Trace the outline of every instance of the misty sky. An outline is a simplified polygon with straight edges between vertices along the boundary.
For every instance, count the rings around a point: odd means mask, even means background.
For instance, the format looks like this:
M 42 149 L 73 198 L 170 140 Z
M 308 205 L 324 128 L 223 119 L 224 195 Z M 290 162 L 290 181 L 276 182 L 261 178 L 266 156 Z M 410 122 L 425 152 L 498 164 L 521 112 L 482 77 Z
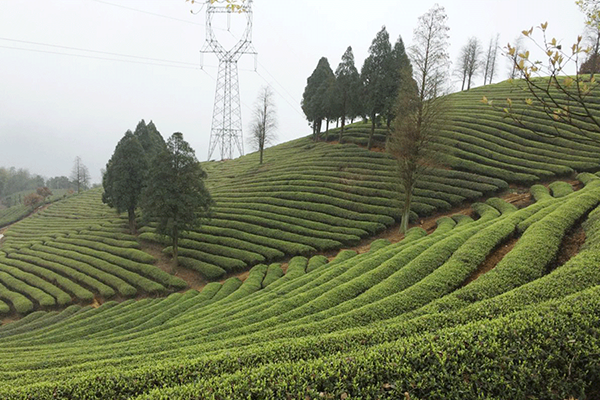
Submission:
M 0 166 L 24 168 L 47 177 L 69 175 L 76 156 L 80 156 L 96 182 L 101 181 L 100 172 L 110 157 L 117 142 L 128 129 L 134 129 L 140 119 L 153 120 L 164 138 L 179 130 L 193 147 L 199 160 L 207 159 L 218 59 L 213 55 L 204 55 L 202 71 L 200 52 L 205 40 L 204 14 L 201 3 L 193 5 L 182 0 L 0 0 Z M 320 57 L 326 56 L 334 70 L 347 47 L 352 46 L 359 71 L 375 34 L 385 25 L 393 42 L 401 35 L 406 46 L 410 46 L 418 18 L 434 5 L 434 0 L 405 1 L 393 0 L 356 1 L 352 0 L 315 0 L 293 1 L 257 0 L 253 3 L 254 19 L 253 44 L 258 53 L 257 71 L 253 56 L 244 56 L 239 63 L 243 124 L 246 132 L 251 119 L 251 108 L 261 87 L 269 83 L 274 90 L 279 123 L 278 143 L 310 134 L 310 130 L 300 107 L 303 90 Z M 449 15 L 451 60 L 455 62 L 461 48 L 470 36 L 477 36 L 486 47 L 492 36 L 499 32 L 502 47 L 515 39 L 523 29 L 548 21 L 550 34 L 570 46 L 583 29 L 583 17 L 572 0 L 439 0 Z M 232 16 L 230 34 L 223 21 L 218 21 L 218 39 L 229 45 L 245 23 L 245 17 Z M 508 64 L 501 58 L 495 81 L 506 80 Z M 480 85 L 483 78 L 477 77 L 474 84 Z

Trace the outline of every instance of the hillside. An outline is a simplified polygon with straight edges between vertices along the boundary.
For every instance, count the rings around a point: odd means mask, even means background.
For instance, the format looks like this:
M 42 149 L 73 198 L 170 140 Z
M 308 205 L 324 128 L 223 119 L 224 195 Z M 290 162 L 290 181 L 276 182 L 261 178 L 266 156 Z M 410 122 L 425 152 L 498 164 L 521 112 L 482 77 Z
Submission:
M 313 142 L 306 137 L 266 149 L 264 165 L 259 165 L 256 153 L 233 160 L 203 163 L 209 175 L 207 184 L 216 202 L 211 218 L 198 230 L 186 233 L 180 243 L 180 269 L 174 270 L 148 241 L 161 245 L 151 226 L 143 227 L 139 238 L 128 235 L 123 220 L 100 202 L 100 191 L 96 190 L 62 201 L 2 231 L 6 238 L 0 241 L 0 315 L 25 315 L 31 311 L 60 309 L 70 304 L 102 303 L 107 300 L 163 295 L 191 286 L 201 288 L 204 281 L 220 280 L 247 271 L 255 265 L 284 262 L 295 256 L 308 257 L 354 246 L 395 225 L 400 219 L 400 197 L 394 162 L 385 152 L 369 151 L 362 147 L 367 138 L 369 124 L 357 123 L 349 126 L 343 143 Z M 546 137 L 518 127 L 492 108 L 480 102 L 483 95 L 498 100 L 511 96 L 516 100 L 523 95 L 507 82 L 449 95 L 451 123 L 441 132 L 435 145 L 439 151 L 439 165 L 432 167 L 418 183 L 412 207 L 413 220 L 467 206 L 470 202 L 506 191 L 511 184 L 526 187 L 536 182 L 572 177 L 575 172 L 595 170 L 600 148 Z M 529 115 L 529 120 L 542 126 L 545 121 L 541 115 Z M 376 139 L 383 146 L 386 130 L 378 129 Z M 336 140 L 339 133 L 333 128 L 327 139 Z
M 420 228 L 413 228 L 402 241 L 394 244 L 380 242 L 367 253 L 359 255 L 343 253 L 330 263 L 299 256 L 293 259 L 286 275 L 273 277 L 267 265 L 255 266 L 243 283 L 236 278 L 207 285 L 201 292 L 190 291 L 160 299 L 106 303 L 98 308 L 72 306 L 59 313 L 38 312 L 0 328 L 2 374 L 0 396 L 5 399 L 88 398 L 92 392 L 96 398 L 242 398 L 255 396 L 277 398 L 398 398 L 407 393 L 413 398 L 476 398 L 478 393 L 488 398 L 506 398 L 506 389 L 513 391 L 512 398 L 567 398 L 571 395 L 594 398 L 600 379 L 596 355 L 600 349 L 598 247 L 600 179 L 592 174 L 582 174 L 583 189 L 551 195 L 543 185 L 531 188 L 537 202 L 520 210 L 496 197 L 473 205 L 475 219 L 464 215 L 440 218 L 436 231 L 428 235 Z M 553 262 L 565 235 L 591 211 L 584 225 L 587 238 L 583 250 L 563 265 Z M 515 236 L 518 242 L 490 271 L 471 281 L 486 256 Z
M 483 95 L 496 99 L 520 96 L 506 83 L 450 95 L 452 121 L 435 142 L 441 156 L 418 185 L 413 209 L 414 225 L 405 236 L 365 243 L 399 221 L 399 198 L 392 159 L 384 152 L 363 148 L 368 124 L 351 124 L 343 144 L 337 143 L 338 131 L 332 130 L 326 141 L 314 143 L 306 137 L 267 149 L 262 167 L 256 153 L 229 161 L 205 163 L 209 187 L 216 201 L 212 218 L 196 231 L 187 233 L 180 244 L 183 266 L 215 281 L 194 289 L 164 266 L 161 253 L 148 254 L 149 246 L 161 248 L 151 225 L 142 228 L 139 237 L 126 233 L 127 221 L 100 202 L 101 190 L 92 190 L 57 202 L 6 229 L 0 243 L 0 314 L 15 320 L 0 326 L 0 399 L 68 399 L 383 398 L 438 399 L 493 398 L 583 399 L 600 397 L 600 177 L 596 173 L 600 148 L 591 144 L 581 145 L 520 129 L 480 101 Z M 518 192 L 531 200 L 515 206 L 497 196 Z M 530 123 L 546 127 L 543 116 L 528 114 Z M 432 230 L 426 217 L 441 214 Z M 385 130 L 377 130 L 380 146 L 385 139 Z M 235 275 L 249 270 L 244 281 Z M 341 250 L 361 245 L 361 251 Z M 337 254 L 331 261 L 322 254 Z

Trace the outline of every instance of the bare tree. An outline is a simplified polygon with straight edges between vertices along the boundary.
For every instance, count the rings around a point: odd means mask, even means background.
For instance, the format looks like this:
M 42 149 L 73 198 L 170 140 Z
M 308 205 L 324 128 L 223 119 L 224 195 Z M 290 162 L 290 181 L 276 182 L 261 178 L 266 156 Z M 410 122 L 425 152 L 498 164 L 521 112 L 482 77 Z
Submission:
M 273 142 L 276 138 L 275 131 L 277 127 L 276 112 L 275 106 L 273 100 L 273 90 L 268 86 L 264 86 L 259 93 L 253 111 L 253 117 L 249 141 L 251 146 L 259 151 L 260 158 L 259 164 L 263 164 L 263 154 L 265 147 Z
M 419 19 L 419 24 L 414 33 L 414 45 L 409 49 L 414 68 L 414 80 L 409 77 L 402 77 L 398 98 L 394 128 L 387 144 L 387 149 L 397 162 L 400 183 L 403 189 L 403 203 L 402 218 L 400 230 L 406 232 L 408 225 L 413 192 L 421 173 L 430 163 L 433 153 L 430 144 L 435 133 L 444 122 L 443 116 L 447 108 L 444 98 L 439 96 L 444 92 L 449 61 L 447 16 L 443 7 L 436 5 Z M 405 68 L 402 73 L 409 74 L 410 68 Z
M 581 65 L 579 69 L 579 74 L 589 74 L 593 77 L 596 73 L 600 72 L 600 23 L 598 23 L 598 17 L 600 14 L 600 1 L 596 0 L 583 0 L 576 2 L 582 12 L 586 15 L 586 22 L 583 40 L 583 44 L 587 46 L 587 58 Z
M 479 41 L 475 36 L 468 39 L 467 44 L 462 47 L 460 53 L 457 65 L 457 69 L 462 79 L 461 91 L 465 89 L 465 84 L 467 84 L 467 90 L 470 89 L 472 78 L 477 75 L 481 66 L 482 47 Z
M 88 168 L 82 163 L 81 159 L 78 155 L 74 162 L 70 178 L 76 187 L 78 193 L 85 190 L 89 187 L 90 179 Z
M 443 7 L 436 4 L 432 9 L 419 18 L 419 26 L 413 31 L 413 44 L 409 49 L 409 56 L 412 63 L 414 74 L 413 74 L 418 86 L 418 95 L 421 102 L 435 98 L 443 93 L 448 76 L 448 71 L 450 63 L 448 50 L 449 28 L 446 23 L 448 18 Z
M 490 40 L 488 48 L 485 57 L 484 81 L 483 83 L 484 85 L 493 83 L 492 82 L 497 62 L 497 54 L 499 46 L 499 34 L 497 34 L 495 38 L 493 36 Z

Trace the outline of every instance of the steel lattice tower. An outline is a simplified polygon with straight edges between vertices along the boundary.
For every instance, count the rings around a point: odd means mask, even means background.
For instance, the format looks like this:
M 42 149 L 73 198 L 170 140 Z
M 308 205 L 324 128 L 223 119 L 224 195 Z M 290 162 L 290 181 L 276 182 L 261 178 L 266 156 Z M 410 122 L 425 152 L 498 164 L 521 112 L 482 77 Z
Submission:
M 200 52 L 205 53 L 215 53 L 219 60 L 219 64 L 216 88 L 208 156 L 209 161 L 217 145 L 221 151 L 221 159 L 232 159 L 235 147 L 241 156 L 243 154 L 242 122 L 239 90 L 238 67 L 237 63 L 243 54 L 256 54 L 252 45 L 252 0 L 245 0 L 238 6 L 233 6 L 229 3 L 225 3 L 221 1 L 206 0 L 206 43 Z M 246 27 L 240 39 L 230 50 L 226 50 L 218 41 L 214 32 L 212 24 L 214 14 L 228 14 L 228 19 L 233 14 L 246 15 Z

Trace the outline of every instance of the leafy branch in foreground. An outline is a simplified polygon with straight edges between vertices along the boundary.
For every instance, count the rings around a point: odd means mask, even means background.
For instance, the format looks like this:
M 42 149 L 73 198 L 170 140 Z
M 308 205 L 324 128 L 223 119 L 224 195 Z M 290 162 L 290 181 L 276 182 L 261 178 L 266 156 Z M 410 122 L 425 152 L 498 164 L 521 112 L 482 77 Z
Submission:
M 513 63 L 521 78 L 512 82 L 527 93 L 523 100 L 506 99 L 506 104 L 499 106 L 484 96 L 482 102 L 502 111 L 505 115 L 522 127 L 544 136 L 563 138 L 581 143 L 590 142 L 600 142 L 600 119 L 591 107 L 590 98 L 598 87 L 598 83 L 593 75 L 581 73 L 582 59 L 595 56 L 594 47 L 584 47 L 581 34 L 570 47 L 564 46 L 555 38 L 549 39 L 547 35 L 548 22 L 537 27 L 522 31 L 522 35 L 530 40 L 547 57 L 544 61 L 532 59 L 529 51 L 519 51 L 515 46 L 507 45 L 505 54 Z M 547 116 L 552 128 L 551 132 L 543 131 L 537 126 L 526 120 L 527 115 L 540 112 Z M 588 15 L 587 24 L 599 24 L 600 18 L 598 13 Z M 563 123 L 576 129 L 567 131 L 561 128 Z M 571 74 L 567 71 L 574 65 L 576 74 Z M 541 39 L 533 37 L 539 32 Z

